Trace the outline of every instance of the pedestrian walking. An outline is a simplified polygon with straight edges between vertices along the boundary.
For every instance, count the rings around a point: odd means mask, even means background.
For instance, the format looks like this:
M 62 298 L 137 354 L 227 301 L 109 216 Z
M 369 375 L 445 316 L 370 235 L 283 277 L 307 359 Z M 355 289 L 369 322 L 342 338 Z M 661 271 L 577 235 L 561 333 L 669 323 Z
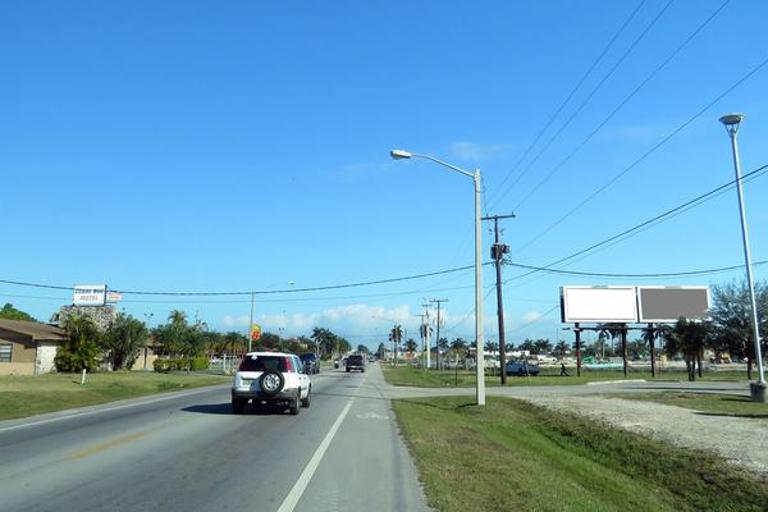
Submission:
M 565 365 L 563 361 L 561 361 L 561 367 L 560 376 L 569 376 Z

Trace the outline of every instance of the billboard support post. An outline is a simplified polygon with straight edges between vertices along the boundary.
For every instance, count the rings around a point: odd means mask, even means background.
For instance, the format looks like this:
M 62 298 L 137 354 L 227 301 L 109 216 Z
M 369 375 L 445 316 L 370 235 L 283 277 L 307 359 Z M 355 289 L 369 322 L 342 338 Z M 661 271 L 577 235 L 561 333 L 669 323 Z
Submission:
M 577 376 L 580 377 L 581 375 L 581 332 L 580 325 L 577 321 L 574 326 L 575 338 L 576 361 L 577 363 Z
M 655 334 L 654 327 L 653 323 L 649 323 L 647 333 L 648 331 L 648 336 L 650 347 L 651 369 L 652 377 L 656 377 L 655 368 Z
M 621 343 L 623 366 L 623 372 L 625 379 L 627 376 L 627 325 L 623 323 L 621 330 Z

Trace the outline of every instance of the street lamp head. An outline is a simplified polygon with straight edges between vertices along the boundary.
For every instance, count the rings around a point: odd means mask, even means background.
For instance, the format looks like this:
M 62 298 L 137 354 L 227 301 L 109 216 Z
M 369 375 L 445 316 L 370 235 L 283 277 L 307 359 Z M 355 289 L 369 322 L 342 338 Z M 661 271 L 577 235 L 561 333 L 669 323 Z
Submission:
M 739 126 L 745 116 L 741 113 L 732 113 L 721 116 L 719 119 L 720 122 L 724 124 L 729 133 L 734 134 L 738 131 Z
M 408 159 L 412 158 L 412 154 L 410 152 L 403 150 L 399 149 L 395 149 L 390 151 L 390 154 L 392 158 L 397 160 L 400 159 Z

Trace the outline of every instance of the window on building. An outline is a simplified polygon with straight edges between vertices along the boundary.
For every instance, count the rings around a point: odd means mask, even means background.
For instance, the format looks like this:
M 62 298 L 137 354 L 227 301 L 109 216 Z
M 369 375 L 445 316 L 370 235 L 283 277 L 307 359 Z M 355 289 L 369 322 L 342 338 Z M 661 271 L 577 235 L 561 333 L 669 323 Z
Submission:
M 0 343 L 0 363 L 5 362 L 10 363 L 12 359 L 12 353 L 13 345 L 9 343 Z

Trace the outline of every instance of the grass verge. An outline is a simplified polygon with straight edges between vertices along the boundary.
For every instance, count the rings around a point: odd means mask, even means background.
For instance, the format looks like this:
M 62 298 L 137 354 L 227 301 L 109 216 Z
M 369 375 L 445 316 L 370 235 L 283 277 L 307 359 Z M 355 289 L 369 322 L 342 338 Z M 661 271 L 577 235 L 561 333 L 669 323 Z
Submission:
M 551 412 L 520 401 L 491 397 L 484 408 L 476 408 L 466 397 L 442 397 L 425 399 L 395 400 L 393 404 L 400 426 L 417 464 L 429 505 L 441 511 L 617 511 L 700 510 L 739 511 L 763 510 L 768 500 L 768 483 L 729 465 L 713 455 L 678 448 L 634 434 L 608 428 L 579 417 Z
M 48 412 L 103 403 L 123 399 L 163 392 L 223 383 L 231 381 L 231 377 L 217 375 L 177 374 L 161 374 L 150 372 L 117 372 L 89 374 L 85 385 L 80 386 L 80 374 L 50 374 L 38 376 L 0 376 L 0 420 L 23 417 Z
M 732 395 L 696 393 L 685 393 L 666 392 L 662 393 L 630 393 L 611 395 L 612 398 L 621 398 L 634 400 L 649 401 L 691 409 L 708 414 L 716 415 L 755 418 L 768 418 L 768 404 L 753 402 L 749 397 Z
M 441 371 L 433 370 L 428 371 L 410 366 L 392 367 L 383 363 L 382 367 L 385 379 L 388 383 L 398 386 L 431 387 L 475 387 L 475 372 L 461 370 L 457 372 L 450 370 Z M 570 376 L 559 376 L 559 369 L 542 369 L 541 374 L 535 377 L 508 376 L 506 386 L 550 385 L 576 385 L 591 382 L 613 380 L 621 380 L 625 378 L 622 371 L 595 371 L 589 372 L 583 371 L 581 376 L 577 377 L 574 368 L 568 368 Z M 679 372 L 666 372 L 655 378 L 648 372 L 633 371 L 628 373 L 627 379 L 642 379 L 658 381 L 687 380 L 686 376 Z M 705 381 L 726 380 L 732 381 L 741 380 L 746 381 L 746 372 L 724 371 L 707 373 L 700 379 Z M 500 377 L 486 375 L 486 386 L 500 386 Z

